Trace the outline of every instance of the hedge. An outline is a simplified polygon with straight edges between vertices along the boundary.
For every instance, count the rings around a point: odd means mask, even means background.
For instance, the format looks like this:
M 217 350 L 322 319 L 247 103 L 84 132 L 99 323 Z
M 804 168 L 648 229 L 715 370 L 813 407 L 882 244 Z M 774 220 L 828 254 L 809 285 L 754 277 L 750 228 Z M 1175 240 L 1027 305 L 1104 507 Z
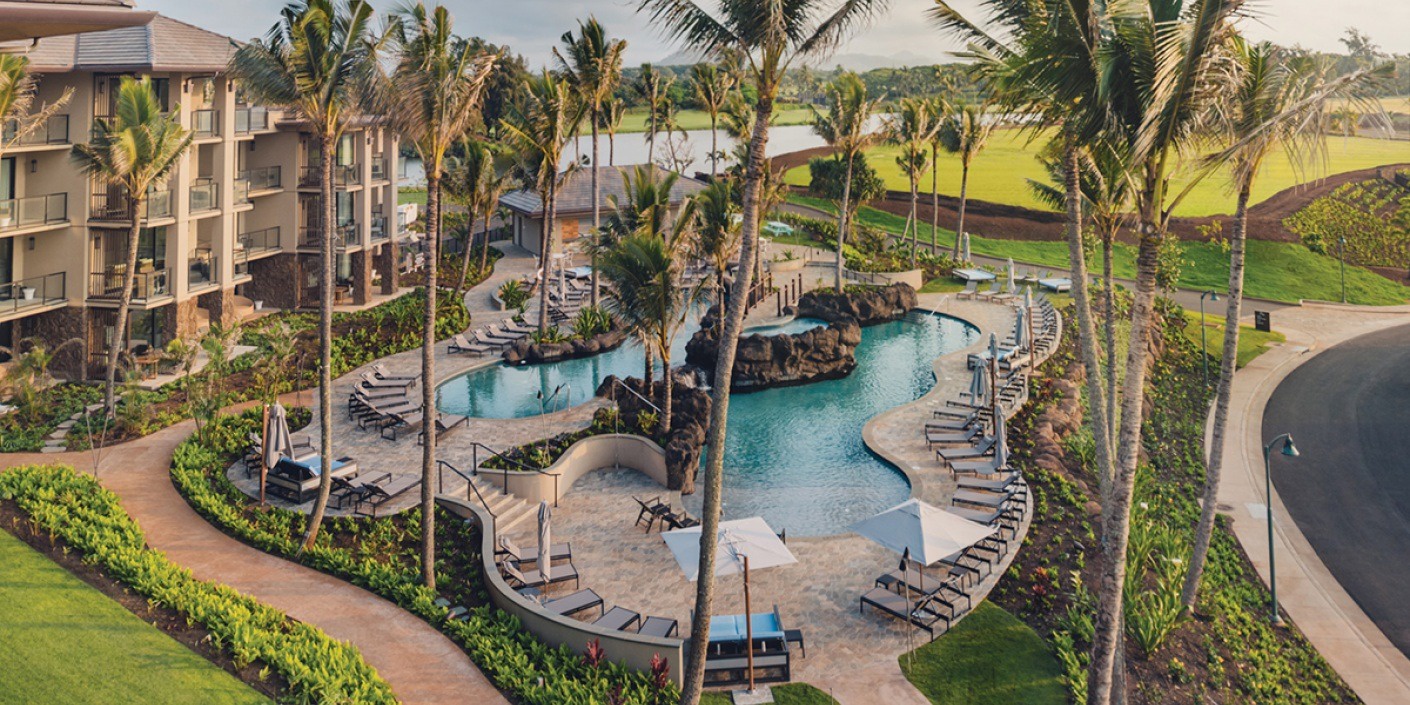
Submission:
M 365 703 L 396 703 L 390 688 L 362 658 L 357 649 L 226 586 L 194 578 L 188 570 L 169 561 L 164 554 L 148 547 L 140 527 L 121 507 L 118 496 L 100 486 L 96 480 L 64 466 L 24 466 L 0 474 L 0 499 L 12 500 L 39 527 L 81 552 L 86 562 L 101 566 L 106 572 L 155 604 L 170 607 L 210 632 L 212 640 L 230 654 L 239 668 L 260 661 L 287 681 L 290 700 L 302 702 Z

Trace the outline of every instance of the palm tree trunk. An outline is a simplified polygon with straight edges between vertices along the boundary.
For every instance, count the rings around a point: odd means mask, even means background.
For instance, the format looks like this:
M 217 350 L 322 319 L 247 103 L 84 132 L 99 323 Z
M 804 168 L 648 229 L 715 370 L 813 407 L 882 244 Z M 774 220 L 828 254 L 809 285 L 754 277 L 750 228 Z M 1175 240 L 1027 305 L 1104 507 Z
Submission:
M 667 339 L 659 342 L 661 348 L 660 353 L 663 365 L 663 389 L 661 402 L 662 414 L 662 419 L 660 427 L 660 432 L 662 436 L 669 433 L 672 425 L 673 403 L 672 397 L 673 391 L 673 376 L 671 372 L 670 343 Z
M 653 93 L 648 102 L 649 116 L 648 149 L 648 165 L 655 165 L 655 141 L 657 130 L 656 97 Z
M 473 227 L 476 219 L 472 208 L 468 208 L 466 222 L 467 232 L 460 276 L 453 290 L 452 301 L 459 299 L 467 285 L 469 268 L 473 251 L 474 236 Z M 488 231 L 486 230 L 484 237 L 484 247 L 488 247 Z M 430 186 L 428 178 L 428 209 L 430 201 Z
M 591 184 L 593 203 L 592 213 L 593 217 L 593 238 L 595 243 L 600 242 L 600 207 L 599 164 L 599 139 L 598 114 L 595 108 L 591 116 L 592 123 L 591 140 Z M 600 278 L 597 266 L 597 247 L 594 247 L 592 257 L 591 294 L 591 304 L 594 308 L 599 306 L 599 298 Z
M 918 180 L 912 177 L 910 185 L 910 218 L 913 223 L 910 260 L 912 267 L 914 267 L 917 261 L 918 239 L 919 226 L 918 199 Z
M 710 423 L 707 435 L 707 456 L 702 516 L 701 547 L 694 614 L 681 703 L 685 705 L 697 705 L 701 693 L 714 592 L 715 555 L 721 508 L 722 477 L 731 380 L 739 336 L 743 323 L 746 299 L 753 277 L 749 267 L 741 267 L 733 285 L 716 359 Z M 769 91 L 760 91 L 744 180 L 741 261 L 746 263 L 753 257 L 758 238 L 759 192 L 768 137 L 768 125 L 773 113 L 773 99 Z
M 960 241 L 965 230 L 964 223 L 966 213 L 967 191 L 967 185 L 969 169 L 967 161 L 962 163 L 962 180 L 959 201 L 956 236 L 956 243 L 954 251 L 954 258 L 958 259 L 960 255 Z
M 540 243 L 540 260 L 542 275 L 540 285 L 540 307 L 538 328 L 541 334 L 547 330 L 549 318 L 548 295 L 550 276 L 550 263 L 551 244 L 556 217 L 555 208 L 556 186 L 556 175 L 550 177 L 544 196 L 545 216 L 541 230 Z
M 433 265 L 427 269 L 425 319 L 423 323 L 422 366 L 422 431 L 424 438 L 422 458 L 421 507 L 422 549 L 421 570 L 423 584 L 430 589 L 436 588 L 435 565 L 435 489 L 437 424 L 435 370 L 436 319 L 438 298 L 437 267 Z M 433 166 L 427 176 L 427 199 L 428 217 L 427 221 L 429 257 L 432 262 L 438 262 L 442 216 L 440 195 L 441 185 L 439 166 Z
M 308 550 L 314 546 L 326 509 L 331 488 L 332 428 L 332 329 L 335 262 L 333 242 L 335 229 L 335 217 L 333 175 L 335 141 L 332 134 L 324 134 L 321 139 L 320 170 L 321 220 L 320 225 L 321 279 L 319 329 L 320 347 L 319 391 L 320 459 L 321 468 L 319 488 L 303 543 L 303 549 Z
M 114 332 L 115 339 L 109 344 L 104 397 L 105 413 L 110 416 L 115 413 L 116 397 L 116 375 L 120 352 L 125 351 L 128 338 L 127 329 L 133 291 L 135 284 L 140 227 L 139 213 L 141 201 L 145 194 L 136 195 L 128 188 L 127 199 L 127 207 L 130 224 L 127 239 L 126 266 L 123 278 L 123 287 L 120 296 Z
M 711 181 L 713 181 L 718 174 L 718 137 L 717 128 L 718 108 L 712 106 L 710 110 L 711 148 L 710 156 L 711 168 Z
M 931 234 L 931 248 L 932 254 L 938 253 L 938 146 L 932 143 L 932 166 L 931 170 L 932 180 L 932 211 Z
M 844 180 L 844 187 L 839 218 L 837 245 L 837 258 L 835 266 L 835 288 L 838 293 L 842 292 L 842 284 L 844 265 L 844 244 L 848 230 L 850 209 L 850 195 L 853 172 L 854 156 L 849 152 L 847 159 Z
M 615 128 L 609 130 L 609 166 L 615 166 Z
M 1207 464 L 1204 501 L 1196 533 L 1190 564 L 1182 591 L 1182 603 L 1191 611 L 1195 608 L 1199 586 L 1212 535 L 1222 472 L 1223 449 L 1226 443 L 1232 380 L 1236 370 L 1244 276 L 1248 202 L 1251 190 L 1251 179 L 1246 178 L 1240 187 L 1232 240 L 1223 352 Z
M 1105 430 L 1111 443 L 1115 442 L 1117 392 L 1117 373 L 1116 300 L 1114 292 L 1114 242 L 1117 225 L 1113 224 L 1105 231 L 1103 239 L 1103 277 L 1105 285 L 1104 304 L 1106 312 L 1104 320 L 1105 344 L 1107 363 L 1107 393 L 1106 398 L 1107 422 Z

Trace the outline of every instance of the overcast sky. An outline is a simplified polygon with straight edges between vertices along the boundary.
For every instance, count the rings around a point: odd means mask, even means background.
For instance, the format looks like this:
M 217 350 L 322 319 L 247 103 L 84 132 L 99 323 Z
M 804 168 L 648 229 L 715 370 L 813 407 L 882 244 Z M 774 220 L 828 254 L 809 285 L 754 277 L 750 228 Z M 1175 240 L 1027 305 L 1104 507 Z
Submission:
M 547 62 L 550 50 L 564 31 L 575 28 L 577 19 L 595 15 L 613 35 L 629 39 L 628 64 L 659 60 L 673 50 L 635 11 L 637 3 L 630 0 L 440 0 L 455 13 L 458 33 L 479 35 L 525 55 L 532 67 Z M 1261 20 L 1246 24 L 1246 33 L 1252 38 L 1328 51 L 1342 50 L 1337 40 L 1347 27 L 1358 27 L 1389 53 L 1410 53 L 1410 3 L 1405 0 L 1341 0 L 1333 4 L 1320 0 L 1263 0 L 1255 4 Z M 924 13 L 933 0 L 892 0 L 890 11 L 869 30 L 855 38 L 841 50 L 845 53 L 890 56 L 902 52 L 944 61 L 955 46 L 927 24 Z M 140 9 L 154 10 L 242 40 L 263 34 L 275 20 L 277 11 L 288 0 L 137 0 Z M 379 10 L 388 11 L 400 5 L 401 0 L 372 0 Z M 979 0 L 953 0 L 956 8 L 974 8 Z M 712 0 L 696 0 L 709 7 Z

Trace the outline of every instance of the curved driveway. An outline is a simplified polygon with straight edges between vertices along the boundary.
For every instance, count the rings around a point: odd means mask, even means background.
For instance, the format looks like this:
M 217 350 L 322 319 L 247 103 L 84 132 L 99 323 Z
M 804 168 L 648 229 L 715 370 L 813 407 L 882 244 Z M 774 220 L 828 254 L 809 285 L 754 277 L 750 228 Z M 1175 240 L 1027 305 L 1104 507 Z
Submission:
M 1302 456 L 1296 460 L 1274 458 L 1275 489 L 1298 527 L 1335 578 L 1399 650 L 1410 656 L 1410 607 L 1405 586 L 1410 585 L 1410 326 L 1402 326 L 1359 337 L 1326 350 L 1292 372 L 1277 388 L 1264 412 L 1263 427 L 1266 438 L 1282 432 L 1293 433 Z

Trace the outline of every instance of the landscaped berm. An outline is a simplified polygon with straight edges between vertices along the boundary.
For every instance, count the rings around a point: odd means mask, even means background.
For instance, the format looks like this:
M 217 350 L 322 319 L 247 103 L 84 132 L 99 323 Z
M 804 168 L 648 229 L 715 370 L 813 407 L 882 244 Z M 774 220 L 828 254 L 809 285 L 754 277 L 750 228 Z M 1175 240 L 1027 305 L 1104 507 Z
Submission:
M 642 0 L 633 24 L 537 17 L 506 46 L 496 26 L 534 3 L 460 19 L 440 5 L 303 0 L 255 19 L 212 4 L 219 32 L 163 16 L 168 0 L 131 2 L 0 2 L 0 80 L 0 703 L 521 703 L 525 705 L 1410 703 L 1409 639 L 1395 614 L 1398 550 L 1410 537 L 1385 481 L 1399 460 L 1362 443 L 1397 422 L 1331 409 L 1395 409 L 1409 379 L 1394 327 L 1409 321 L 1410 171 L 1405 168 L 1409 61 L 1349 29 L 1339 55 L 1245 40 L 1260 8 L 1202 0 L 1052 8 L 983 0 L 969 19 L 941 2 L 920 12 L 869 1 Z M 924 46 L 968 45 L 992 60 L 851 72 L 846 65 L 904 62 L 854 54 L 879 32 L 896 52 L 895 21 L 932 28 Z M 1294 431 L 1273 401 L 1343 417 Z M 1328 349 L 1366 369 L 1360 381 L 1308 361 Z M 686 60 L 633 65 L 663 38 Z

